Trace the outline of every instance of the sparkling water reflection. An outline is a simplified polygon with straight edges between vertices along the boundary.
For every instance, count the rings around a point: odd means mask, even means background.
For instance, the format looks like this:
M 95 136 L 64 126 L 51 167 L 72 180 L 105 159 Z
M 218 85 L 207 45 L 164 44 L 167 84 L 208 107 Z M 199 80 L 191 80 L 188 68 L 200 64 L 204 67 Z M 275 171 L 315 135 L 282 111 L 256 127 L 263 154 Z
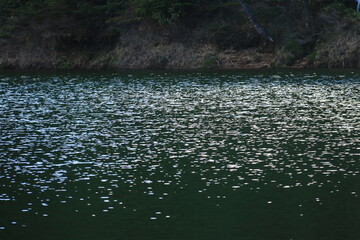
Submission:
M 360 134 L 360 76 L 355 73 L 345 75 L 313 73 L 168 73 L 161 72 L 137 74 L 121 73 L 49 74 L 1 74 L 0 92 L 0 239 L 87 239 L 217 239 L 222 236 L 231 239 L 355 239 L 360 237 L 359 164 Z

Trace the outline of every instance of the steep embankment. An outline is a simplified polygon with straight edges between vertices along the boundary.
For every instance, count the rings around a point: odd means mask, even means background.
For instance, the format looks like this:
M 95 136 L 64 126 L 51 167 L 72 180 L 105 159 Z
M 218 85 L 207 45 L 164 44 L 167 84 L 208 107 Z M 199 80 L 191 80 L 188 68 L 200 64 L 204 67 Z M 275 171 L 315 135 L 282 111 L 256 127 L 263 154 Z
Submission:
M 160 24 L 145 19 L 110 25 L 99 31 L 87 33 L 86 37 L 78 37 L 79 33 L 75 20 L 71 18 L 56 18 L 30 22 L 24 27 L 18 27 L 13 29 L 10 34 L 0 37 L 0 67 L 8 69 L 70 69 L 74 68 L 91 69 L 172 69 L 217 68 L 237 69 L 246 68 L 295 67 L 299 68 L 310 67 L 360 67 L 359 55 L 360 51 L 360 26 L 356 17 L 350 17 L 337 9 L 331 8 L 324 9 L 320 12 L 304 15 L 305 8 L 299 2 L 295 1 L 285 6 L 275 6 L 260 3 L 252 5 L 254 15 L 274 39 L 274 43 L 263 39 L 254 29 L 239 8 L 231 12 L 227 9 L 208 14 L 203 18 L 191 18 L 175 23 Z M 69 26 L 75 26 L 69 30 Z
M 69 45 L 61 48 L 59 43 L 51 38 L 47 38 L 46 33 L 33 36 L 29 35 L 24 41 L 15 41 L 11 42 L 3 41 L 0 46 L 1 50 L 0 61 L 0 67 L 8 69 L 66 69 L 70 68 L 93 69 L 181 69 L 208 68 L 270 68 L 276 54 L 263 52 L 259 47 L 253 47 L 239 50 L 227 49 L 221 49 L 215 44 L 205 41 L 199 41 L 190 37 L 183 41 L 170 40 L 168 36 L 155 33 L 154 29 L 149 28 L 145 29 L 140 26 L 136 26 L 123 33 L 116 42 L 105 46 L 98 47 L 90 45 L 90 46 Z

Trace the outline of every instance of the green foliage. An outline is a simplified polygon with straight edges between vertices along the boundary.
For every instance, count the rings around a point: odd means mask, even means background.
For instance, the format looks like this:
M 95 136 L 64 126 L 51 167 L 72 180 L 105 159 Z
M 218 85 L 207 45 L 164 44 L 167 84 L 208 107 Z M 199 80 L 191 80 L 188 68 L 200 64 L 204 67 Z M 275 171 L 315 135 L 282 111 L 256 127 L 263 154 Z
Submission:
M 355 11 L 354 10 L 353 8 L 349 8 L 348 4 L 345 3 L 347 2 L 342 2 L 335 1 L 325 7 L 324 8 L 325 12 L 328 13 L 335 13 L 339 14 L 343 17 L 354 20 L 360 20 L 360 14 Z
M 238 0 L 0 0 L 0 37 L 4 38 L 9 36 L 18 29 L 32 29 L 28 26 L 45 26 L 56 34 L 57 40 L 78 44 L 98 42 L 105 44 L 114 40 L 122 30 L 122 26 L 141 22 L 145 23 L 149 22 L 162 25 L 173 24 L 178 24 L 189 28 L 196 29 L 198 40 L 212 42 L 221 49 L 232 49 L 236 50 L 259 45 L 261 39 L 253 29 L 249 27 L 248 21 L 242 11 Z M 304 54 L 302 46 L 296 45 L 296 42 L 286 42 L 301 35 L 312 34 L 304 31 L 319 31 L 323 26 L 313 24 L 304 17 L 305 13 L 314 18 L 322 14 L 335 15 L 347 20 L 358 21 L 360 16 L 355 10 L 356 1 L 326 0 L 244 0 L 249 6 L 259 23 L 264 26 L 276 42 L 278 49 L 285 45 L 285 50 L 295 59 Z M 309 48 L 308 53 L 313 50 Z M 289 62 L 295 61 L 290 59 Z M 206 62 L 210 62 L 210 58 Z
M 317 53 L 315 52 L 317 51 L 313 51 L 308 57 L 308 62 L 311 64 L 315 63 Z
M 166 24 L 178 21 L 178 19 L 188 11 L 194 8 L 199 6 L 199 1 L 183 0 L 132 0 L 131 3 L 134 6 L 136 14 L 141 18 L 148 18 L 152 19 L 161 24 Z
M 304 49 L 294 40 L 290 40 L 284 45 L 284 49 L 287 53 L 285 61 L 286 61 L 286 65 L 291 65 L 295 63 L 299 58 L 303 56 L 304 52 Z
M 226 9 L 230 9 L 234 7 L 237 7 L 239 3 L 238 2 L 237 0 L 230 0 L 228 1 L 207 1 L 203 3 L 205 9 L 210 13 L 212 13 Z
M 161 24 L 166 24 L 176 22 L 192 13 L 198 13 L 205 12 L 212 13 L 226 9 L 231 11 L 234 7 L 238 8 L 238 0 L 0 0 L 0 23 L 4 24 L 7 20 L 11 19 L 19 22 L 31 20 L 42 20 L 54 17 L 75 16 L 84 24 L 90 25 L 93 27 L 103 27 L 104 23 L 107 19 L 117 17 L 123 14 L 124 10 L 134 10 L 135 15 L 140 19 L 151 19 Z M 355 17 L 359 15 L 354 12 L 355 1 L 325 0 L 295 0 L 291 1 L 281 0 L 263 0 L 262 3 L 272 6 L 287 6 L 294 3 L 305 4 L 310 11 L 315 12 L 325 7 L 331 9 L 337 9 L 345 14 Z M 260 1 L 244 1 L 249 3 L 250 5 L 260 3 Z M 265 11 L 269 14 L 271 11 Z
M 285 47 L 284 45 L 285 50 L 289 52 L 295 56 L 297 56 L 301 55 L 303 51 L 302 52 L 302 48 L 296 41 L 292 40 L 289 40 L 285 45 Z
M 306 48 L 305 47 L 300 45 L 298 41 L 295 39 L 290 39 L 277 51 L 276 55 L 277 55 L 272 65 L 276 67 L 281 66 L 290 66 L 296 63 L 296 61 L 300 59 L 305 56 L 308 52 L 306 52 Z
M 60 20 L 66 18 L 70 18 L 74 20 L 78 30 L 79 36 L 86 32 L 95 32 L 104 29 L 107 20 L 118 15 L 122 14 L 128 1 L 126 0 L 29 0 L 25 1 L 19 0 L 0 0 L 0 20 L 3 26 L 10 24 L 25 25 L 31 22 L 40 22 L 58 19 Z M 69 29 L 73 27 L 69 25 Z
M 218 65 L 218 61 L 217 57 L 213 54 L 208 54 L 210 55 L 205 56 L 204 60 L 202 64 L 202 68 L 214 68 Z
M 250 47 L 258 43 L 257 39 L 246 36 L 245 31 L 240 28 L 239 25 L 225 24 L 226 23 L 220 24 L 212 23 L 207 26 L 208 35 L 210 40 L 211 40 L 221 49 L 232 49 L 237 50 L 245 48 Z
M 59 69 L 71 69 L 73 66 L 73 61 L 72 63 L 69 59 L 68 61 L 64 61 L 59 63 L 57 67 Z

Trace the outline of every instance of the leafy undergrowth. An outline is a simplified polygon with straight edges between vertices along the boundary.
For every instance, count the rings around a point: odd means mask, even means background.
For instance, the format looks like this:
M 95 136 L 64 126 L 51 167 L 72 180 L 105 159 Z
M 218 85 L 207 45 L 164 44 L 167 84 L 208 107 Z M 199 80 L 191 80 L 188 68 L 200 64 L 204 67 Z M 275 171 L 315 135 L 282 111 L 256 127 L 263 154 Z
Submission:
M 242 11 L 238 1 L 230 0 L 209 0 L 205 1 L 177 0 L 52 0 L 30 0 L 26 1 L 16 0 L 11 1 L 0 0 L 0 47 L 3 53 L 0 57 L 0 66 L 19 68 L 187 68 L 202 68 L 243 67 L 247 61 L 250 67 L 262 62 L 261 66 L 288 67 L 301 65 L 315 67 L 355 67 L 359 66 L 357 41 L 358 42 L 360 14 L 355 11 L 356 1 L 338 1 L 322 0 L 310 1 L 296 0 L 292 1 L 278 0 L 246 1 L 258 23 L 263 26 L 275 42 L 269 42 L 259 35 Z M 245 56 L 241 53 L 254 53 L 253 57 L 245 57 L 241 61 L 237 57 Z

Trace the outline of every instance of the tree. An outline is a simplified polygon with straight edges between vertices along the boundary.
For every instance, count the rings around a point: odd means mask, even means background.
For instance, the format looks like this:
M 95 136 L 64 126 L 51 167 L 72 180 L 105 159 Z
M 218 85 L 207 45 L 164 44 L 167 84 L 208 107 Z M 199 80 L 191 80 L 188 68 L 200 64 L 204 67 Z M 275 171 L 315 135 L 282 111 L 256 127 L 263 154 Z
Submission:
M 239 0 L 239 2 L 241 6 L 244 13 L 246 14 L 249 21 L 256 31 L 261 35 L 267 40 L 273 42 L 273 40 L 271 37 L 265 30 L 256 20 L 254 16 L 248 6 L 244 1 Z

